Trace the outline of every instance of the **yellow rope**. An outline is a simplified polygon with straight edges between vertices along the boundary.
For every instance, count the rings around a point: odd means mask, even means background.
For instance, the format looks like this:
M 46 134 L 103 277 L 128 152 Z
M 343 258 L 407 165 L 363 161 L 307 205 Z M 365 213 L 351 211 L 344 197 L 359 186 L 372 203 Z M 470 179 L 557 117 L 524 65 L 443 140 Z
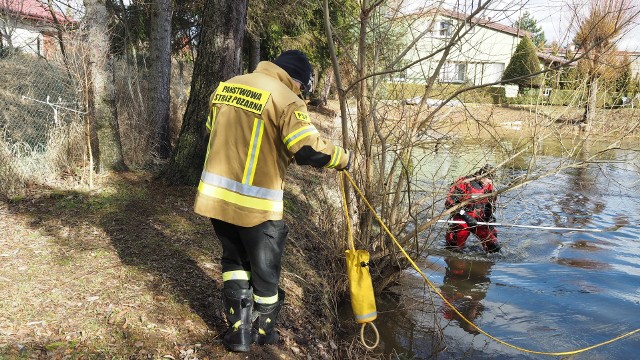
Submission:
M 348 240 L 349 246 L 352 251 L 355 251 L 355 247 L 351 229 L 350 214 L 349 216 L 346 196 L 344 178 L 342 175 L 342 173 L 347 171 L 343 171 L 343 172 L 339 172 L 340 176 L 340 181 L 342 193 L 342 199 L 343 207 L 347 224 Z
M 584 348 L 571 351 L 559 352 L 548 352 L 531 350 L 520 347 L 509 343 L 493 336 L 483 330 L 459 312 L 442 294 L 439 290 L 425 275 L 406 252 L 378 215 L 375 210 L 367 200 L 348 172 L 342 171 L 346 176 L 356 191 L 358 193 L 381 226 L 390 237 L 415 270 L 420 274 L 425 281 L 443 301 L 448 306 L 464 321 L 489 338 L 499 343 L 509 347 L 526 353 L 555 356 L 562 356 L 578 354 L 601 346 L 609 344 L 640 332 L 640 328 L 629 332 L 609 340 Z M 342 189 L 344 194 L 344 184 L 341 180 Z

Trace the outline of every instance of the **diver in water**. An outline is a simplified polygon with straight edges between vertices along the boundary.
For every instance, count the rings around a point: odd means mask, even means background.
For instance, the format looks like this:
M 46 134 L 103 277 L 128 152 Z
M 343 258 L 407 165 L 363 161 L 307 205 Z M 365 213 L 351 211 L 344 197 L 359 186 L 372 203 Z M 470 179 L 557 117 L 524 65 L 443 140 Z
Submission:
M 447 230 L 445 237 L 446 241 L 446 247 L 451 250 L 463 250 L 467 239 L 471 233 L 475 234 L 480 240 L 484 250 L 489 253 L 499 252 L 501 248 L 497 241 L 497 231 L 493 225 L 479 225 L 478 222 L 495 222 L 494 211 L 496 196 L 484 196 L 495 192 L 492 179 L 495 169 L 492 165 L 487 164 L 472 174 L 460 178 L 454 182 L 445 201 L 445 208 L 448 209 L 466 201 L 470 201 L 460 211 L 455 213 L 451 220 L 465 222 L 452 224 Z

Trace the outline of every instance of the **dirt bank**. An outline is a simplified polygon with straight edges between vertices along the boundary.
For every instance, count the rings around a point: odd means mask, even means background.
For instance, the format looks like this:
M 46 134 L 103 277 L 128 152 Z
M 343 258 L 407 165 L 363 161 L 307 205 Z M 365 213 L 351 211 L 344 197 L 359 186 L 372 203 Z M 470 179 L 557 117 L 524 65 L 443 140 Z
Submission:
M 221 251 L 207 220 L 193 213 L 192 205 L 195 189 L 191 187 L 168 187 L 141 173 L 124 173 L 101 177 L 96 189 L 89 191 L 34 188 L 25 196 L 0 205 L 0 259 L 1 263 L 0 278 L 3 295 L 0 299 L 0 358 L 89 358 L 246 359 L 243 355 L 228 353 L 220 343 L 221 335 L 226 327 L 220 308 L 221 276 L 219 262 Z M 314 272 L 314 262 L 307 259 L 317 239 L 306 239 L 306 233 L 315 231 L 313 224 L 293 225 L 285 259 L 283 284 L 287 292 L 287 304 L 284 309 L 280 328 L 283 340 L 279 346 L 255 346 L 250 359 L 335 358 L 331 343 L 332 330 L 319 320 L 323 315 L 321 290 L 331 288 Z M 301 199 L 290 197 L 288 207 L 305 206 Z
M 196 188 L 167 186 L 143 171 L 99 176 L 93 189 L 63 184 L 55 187 L 33 185 L 22 195 L 0 203 L 0 286 L 0 359 L 29 358 L 47 359 L 68 358 L 159 359 L 245 359 L 248 355 L 228 353 L 221 344 L 221 336 L 227 328 L 221 308 L 220 248 L 208 220 L 195 214 L 192 209 Z M 286 218 L 291 230 L 284 258 L 282 285 L 288 294 L 279 325 L 282 341 L 276 346 L 252 346 L 251 359 L 344 358 L 335 342 L 335 299 L 331 297 L 342 288 L 320 274 L 328 267 L 325 257 L 327 233 L 317 227 L 320 222 L 330 226 L 340 214 L 328 212 L 317 204 L 326 196 L 321 190 L 324 181 L 335 181 L 335 174 L 294 166 L 290 172 L 285 200 Z M 316 113 L 321 131 L 335 135 L 334 115 L 330 110 Z
M 94 188 L 34 186 L 24 195 L 0 204 L 0 345 L 0 358 L 59 359 L 67 358 L 160 359 L 246 359 L 247 355 L 226 352 L 221 343 L 221 336 L 226 327 L 220 305 L 221 278 L 219 260 L 221 252 L 208 221 L 192 212 L 195 187 L 168 187 L 148 174 L 131 172 L 101 176 Z M 355 326 L 345 325 L 338 331 L 335 295 L 346 290 L 346 279 L 339 268 L 343 239 L 328 230 L 336 227 L 342 215 L 339 208 L 322 206 L 338 196 L 334 173 L 293 166 L 288 181 L 285 207 L 291 230 L 284 261 L 283 282 L 287 297 L 279 327 L 283 340 L 276 346 L 252 346 L 251 359 L 344 359 L 362 354 L 355 343 Z M 514 109 L 477 106 L 472 117 L 454 111 L 450 116 L 468 120 L 487 119 L 499 124 L 543 116 L 561 119 L 562 109 L 547 109 L 544 115 L 527 108 Z M 604 133 L 607 126 L 618 130 L 637 122 L 637 113 L 628 109 L 626 114 L 609 117 L 599 125 Z M 338 141 L 339 133 L 334 112 L 315 113 L 319 129 Z

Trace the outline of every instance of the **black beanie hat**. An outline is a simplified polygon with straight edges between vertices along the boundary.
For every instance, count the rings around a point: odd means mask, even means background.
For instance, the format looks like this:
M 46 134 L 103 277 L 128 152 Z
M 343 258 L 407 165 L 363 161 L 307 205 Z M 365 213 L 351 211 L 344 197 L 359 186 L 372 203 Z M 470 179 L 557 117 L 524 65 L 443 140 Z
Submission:
M 482 175 L 484 176 L 482 177 L 492 177 L 495 173 L 495 168 L 490 164 L 485 164 L 483 167 L 476 171 L 475 176 Z
M 290 77 L 301 82 L 306 88 L 311 88 L 312 69 L 311 65 L 306 55 L 301 50 L 287 50 L 275 59 L 273 62 L 287 72 Z

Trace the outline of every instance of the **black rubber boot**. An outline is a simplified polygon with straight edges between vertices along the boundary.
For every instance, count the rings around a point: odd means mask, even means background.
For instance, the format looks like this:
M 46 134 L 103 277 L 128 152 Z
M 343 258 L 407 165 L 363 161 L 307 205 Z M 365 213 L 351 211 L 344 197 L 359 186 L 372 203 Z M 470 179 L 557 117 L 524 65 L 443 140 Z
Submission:
M 255 303 L 254 310 L 253 337 L 253 341 L 261 345 L 276 344 L 279 340 L 279 335 L 275 330 L 275 324 L 280 311 L 284 303 L 285 292 L 280 288 L 278 291 L 278 301 L 273 304 L 265 304 Z
M 496 253 L 500 251 L 501 250 L 501 246 L 497 243 L 488 243 L 486 247 L 486 248 L 487 253 Z
M 223 295 L 223 305 L 226 317 L 229 327 L 224 336 L 223 343 L 228 350 L 236 352 L 248 352 L 252 339 L 252 321 L 253 297 L 251 289 L 239 290 L 233 290 L 225 289 Z

